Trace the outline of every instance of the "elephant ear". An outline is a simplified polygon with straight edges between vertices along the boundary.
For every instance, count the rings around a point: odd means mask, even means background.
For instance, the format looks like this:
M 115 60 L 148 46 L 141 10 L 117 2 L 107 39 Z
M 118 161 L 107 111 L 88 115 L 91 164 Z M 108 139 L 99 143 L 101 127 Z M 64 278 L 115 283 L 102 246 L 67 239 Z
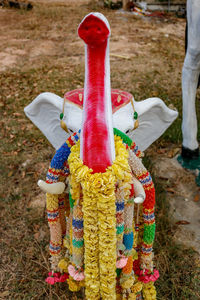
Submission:
M 160 137 L 178 116 L 178 112 L 175 110 L 169 109 L 161 99 L 157 98 L 149 98 L 142 101 L 134 101 L 135 110 L 138 114 L 139 127 L 133 131 L 129 131 L 128 136 L 134 141 L 141 151 L 143 151 L 149 147 L 152 143 Z
M 33 100 L 29 105 L 25 107 L 24 111 L 26 115 L 42 132 L 53 146 L 57 149 L 64 143 L 69 136 L 60 126 L 60 114 L 62 111 L 63 103 L 64 99 L 52 93 L 42 93 Z

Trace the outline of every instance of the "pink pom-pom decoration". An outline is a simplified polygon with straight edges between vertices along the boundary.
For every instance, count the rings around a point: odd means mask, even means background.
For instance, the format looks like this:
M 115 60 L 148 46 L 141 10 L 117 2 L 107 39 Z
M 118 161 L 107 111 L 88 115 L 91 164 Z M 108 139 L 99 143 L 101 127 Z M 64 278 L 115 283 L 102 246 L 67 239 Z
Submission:
M 153 274 L 147 274 L 147 270 L 146 269 L 145 274 L 140 274 L 140 277 L 139 275 L 138 280 L 144 283 L 147 283 L 151 281 L 154 282 L 159 278 L 159 271 L 155 269 L 154 270 Z
M 83 272 L 80 272 L 79 274 L 78 270 L 73 278 L 75 279 L 73 280 L 80 281 L 84 280 L 85 277 Z
M 51 276 L 49 278 L 48 276 L 45 280 L 48 284 L 52 285 L 55 284 L 56 280 L 54 279 L 57 279 Z
M 154 272 L 150 277 L 151 281 L 155 282 L 159 277 L 159 272 L 156 268 L 154 271 Z
M 76 273 L 75 267 L 71 265 L 69 265 L 68 268 L 69 275 L 74 278 L 74 277 Z
M 116 267 L 120 269 L 124 267 L 125 266 L 126 266 L 128 258 L 126 257 L 121 257 L 116 263 Z
M 60 278 L 61 273 L 59 272 L 55 273 L 53 273 L 53 275 L 56 279 L 59 278 Z
M 76 270 L 74 266 L 70 265 L 69 264 L 68 269 L 69 274 L 74 280 L 79 281 L 80 281 L 84 280 L 85 276 L 84 278 L 84 273 L 82 272 L 79 271 L 81 270 Z
M 49 277 L 47 277 L 45 281 L 49 284 L 53 285 L 54 284 L 57 282 L 64 282 L 68 279 L 69 275 L 65 273 L 63 274 L 62 274 L 59 272 L 56 273 L 50 272 L 48 273 Z

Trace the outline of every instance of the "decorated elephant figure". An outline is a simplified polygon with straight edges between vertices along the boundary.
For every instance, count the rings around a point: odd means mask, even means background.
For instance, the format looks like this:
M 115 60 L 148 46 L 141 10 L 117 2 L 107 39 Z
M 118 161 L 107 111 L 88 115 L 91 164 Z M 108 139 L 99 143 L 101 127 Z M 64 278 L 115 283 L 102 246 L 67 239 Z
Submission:
M 111 90 L 110 81 L 109 46 L 110 27 L 106 18 L 101 13 L 90 13 L 81 22 L 78 29 L 79 36 L 85 43 L 86 58 L 85 63 L 85 78 L 84 89 L 79 89 L 66 93 L 63 99 L 51 93 L 45 93 L 40 95 L 29 105 L 25 109 L 25 113 L 44 134 L 57 150 L 51 162 L 45 181 L 40 180 L 38 184 L 47 194 L 47 212 L 50 231 L 50 243 L 51 265 L 52 271 L 46 281 L 51 284 L 67 281 L 70 291 L 76 291 L 85 288 L 86 299 L 143 299 L 147 300 L 156 299 L 156 292 L 154 284 L 159 275 L 153 264 L 153 242 L 155 234 L 155 218 L 154 214 L 155 198 L 155 191 L 151 176 L 142 163 L 141 158 L 142 152 L 165 131 L 177 116 L 177 112 L 169 109 L 160 99 L 154 98 L 136 102 L 131 94 L 120 90 Z

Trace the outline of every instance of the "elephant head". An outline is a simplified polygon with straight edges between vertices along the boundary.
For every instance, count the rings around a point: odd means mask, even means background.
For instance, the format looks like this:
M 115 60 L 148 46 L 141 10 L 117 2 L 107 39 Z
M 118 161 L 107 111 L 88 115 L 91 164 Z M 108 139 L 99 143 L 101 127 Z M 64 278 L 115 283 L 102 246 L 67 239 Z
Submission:
M 149 98 L 142 101 L 135 101 L 134 97 L 129 93 L 119 90 L 115 90 L 111 90 L 112 109 L 113 127 L 118 129 L 127 134 L 136 144 L 141 151 L 145 150 L 166 131 L 167 128 L 171 125 L 178 115 L 177 111 L 168 108 L 162 100 L 158 98 Z M 29 105 L 25 107 L 25 113 L 30 120 L 40 129 L 55 149 L 59 149 L 64 142 L 73 132 L 77 132 L 82 127 L 83 101 L 84 95 L 83 88 L 65 93 L 64 99 L 52 93 L 46 92 L 41 94 L 34 99 Z M 67 132 L 63 130 L 60 125 L 60 115 L 63 111 L 64 107 L 64 112 L 63 121 L 66 125 L 69 131 Z M 139 125 L 136 129 L 135 125 L 134 112 L 137 112 Z M 132 99 L 133 105 L 130 103 Z
M 110 89 L 109 43 L 109 39 L 110 29 L 107 20 L 99 13 L 88 15 L 82 22 L 79 27 L 79 33 L 86 44 L 86 55 L 85 84 L 84 89 L 79 89 L 67 92 L 63 98 L 51 93 L 43 93 L 34 99 L 25 109 L 25 113 L 30 120 L 39 128 L 55 148 L 59 149 L 66 140 L 73 132 L 78 132 L 82 127 L 81 150 L 81 158 L 85 161 L 83 149 L 88 157 L 89 155 L 91 146 L 88 142 L 93 133 L 88 134 L 87 130 L 91 131 L 91 124 L 97 126 L 95 130 L 96 133 L 92 148 L 91 161 L 104 161 L 99 154 L 106 147 L 103 144 L 98 146 L 98 141 L 104 140 L 108 147 L 109 157 L 107 164 L 110 165 L 114 159 L 115 155 L 115 151 L 113 141 L 112 127 L 118 129 L 129 136 L 136 144 L 139 149 L 143 151 L 157 139 L 158 139 L 177 117 L 177 111 L 168 108 L 162 100 L 158 98 L 151 98 L 141 101 L 135 101 L 133 96 L 129 93 L 118 89 Z M 91 44 L 96 41 L 94 37 L 99 36 L 101 41 L 96 48 Z M 96 120 L 101 119 L 100 123 L 95 124 L 90 120 Z M 90 26 L 93 26 L 96 21 L 98 25 L 90 31 Z M 95 88 L 91 88 L 92 84 L 98 86 L 100 92 Z M 102 135 L 104 124 L 106 127 L 107 134 L 104 129 L 104 139 Z M 94 63 L 99 56 L 100 61 L 95 64 Z M 98 65 L 97 70 L 91 69 Z M 89 150 L 84 147 L 89 144 Z M 84 137 L 86 137 L 87 143 L 84 142 Z M 96 166 L 92 165 L 93 168 L 98 168 L 96 163 Z M 93 75 L 90 76 L 90 68 Z M 102 108 L 104 117 L 102 119 Z M 97 48 L 100 53 L 97 55 Z M 96 49 L 93 54 L 92 49 Z M 106 166 L 102 167 L 105 171 Z M 106 134 L 108 139 L 106 140 Z M 94 154 L 96 155 L 94 160 Z

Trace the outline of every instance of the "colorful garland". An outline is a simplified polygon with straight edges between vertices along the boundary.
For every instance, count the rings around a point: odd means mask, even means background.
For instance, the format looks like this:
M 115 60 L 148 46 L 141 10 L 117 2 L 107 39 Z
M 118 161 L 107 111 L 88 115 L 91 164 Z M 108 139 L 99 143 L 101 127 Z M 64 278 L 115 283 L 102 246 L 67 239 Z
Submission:
M 146 269 L 151 272 L 153 272 L 153 265 L 152 261 L 153 257 L 153 243 L 155 236 L 155 217 L 154 213 L 155 197 L 155 191 L 153 183 L 151 177 L 149 173 L 143 165 L 139 158 L 130 150 L 129 153 L 129 163 L 131 168 L 135 175 L 139 180 L 142 184 L 145 191 L 146 196 L 145 200 L 143 204 L 143 218 L 141 224 L 143 225 L 136 224 L 136 226 L 142 234 L 143 231 L 143 236 L 141 241 L 138 246 L 138 251 L 142 250 L 141 251 L 140 264 L 141 269 Z
M 152 253 L 152 247 L 155 234 L 155 218 L 154 214 L 155 194 L 153 183 L 150 175 L 144 167 L 139 158 L 141 154 L 136 145 L 125 134 L 114 128 L 116 148 L 116 159 L 113 165 L 104 173 L 92 174 L 92 170 L 83 165 L 79 157 L 79 138 L 80 132 L 74 133 L 56 153 L 51 163 L 47 176 L 47 183 L 62 181 L 69 176 L 70 192 L 69 197 L 70 207 L 70 214 L 67 220 L 67 230 L 63 245 L 67 246 L 66 257 L 59 262 L 62 245 L 65 224 L 63 222 L 63 206 L 66 206 L 66 196 L 60 196 L 47 194 L 47 203 L 48 217 L 51 235 L 50 249 L 53 273 L 47 281 L 51 284 L 64 280 L 57 271 L 61 269 L 66 273 L 66 277 L 70 290 L 77 291 L 85 285 L 87 299 L 99 299 L 100 295 L 104 299 L 118 299 L 141 299 L 141 289 L 143 294 L 143 299 L 148 300 L 156 299 L 156 293 L 153 283 L 159 275 L 157 270 L 153 270 Z M 131 187 L 131 177 L 130 166 L 134 175 L 143 185 L 147 198 L 141 207 L 138 225 L 133 223 L 133 217 L 130 213 L 130 208 L 133 204 L 134 191 Z M 83 216 L 80 212 L 84 212 L 84 245 L 83 242 Z M 133 249 L 133 243 L 138 252 L 139 258 Z M 116 270 L 117 274 L 117 290 L 115 286 Z M 83 275 L 83 252 L 85 267 Z M 69 175 L 68 162 L 70 167 L 70 177 Z M 131 229 L 131 219 L 133 224 Z

